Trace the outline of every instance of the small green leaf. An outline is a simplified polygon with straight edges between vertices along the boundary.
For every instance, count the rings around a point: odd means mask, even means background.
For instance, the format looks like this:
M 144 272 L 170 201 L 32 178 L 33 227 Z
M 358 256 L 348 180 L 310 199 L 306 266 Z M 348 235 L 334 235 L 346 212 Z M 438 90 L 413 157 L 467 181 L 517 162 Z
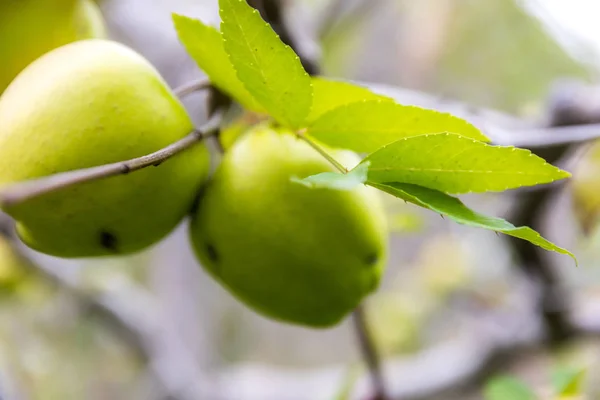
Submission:
M 553 386 L 557 395 L 564 396 L 575 396 L 582 393 L 582 389 L 586 374 L 586 370 L 582 369 L 564 368 L 559 368 L 552 373 L 552 380 Z
M 269 114 L 279 122 L 293 128 L 298 128 L 309 114 L 312 103 L 312 86 L 310 77 L 303 68 L 299 58 L 290 47 L 284 44 L 273 30 L 261 17 L 259 12 L 250 7 L 245 0 L 220 0 L 220 14 L 222 19 L 221 30 L 224 41 L 224 46 L 235 69 L 239 78 L 257 101 L 265 107 Z
M 356 102 L 367 100 L 388 100 L 393 102 L 393 99 L 374 93 L 368 88 L 347 82 L 320 77 L 312 77 L 313 91 L 313 102 L 312 109 L 307 121 L 312 122 L 325 113 L 341 106 Z
M 487 383 L 484 392 L 485 400 L 535 400 L 536 397 L 533 391 L 522 381 L 515 378 L 506 376 L 507 377 L 500 377 L 493 379 Z
M 551 165 L 528 150 L 511 147 L 493 146 L 458 135 L 449 133 L 441 133 L 405 138 L 383 147 L 366 158 L 363 162 L 370 162 L 369 180 L 376 183 L 395 182 L 410 183 L 450 193 L 460 193 L 498 191 L 546 183 L 569 177 L 569 173 Z
M 293 182 L 301 184 L 310 188 L 324 188 L 340 190 L 351 190 L 360 185 L 365 183 L 367 179 L 368 167 L 368 163 L 366 163 L 358 166 L 346 174 L 334 172 L 327 172 L 314 175 L 301 179 L 297 177 L 290 178 Z
M 223 41 L 220 32 L 213 27 L 206 25 L 200 21 L 173 13 L 172 17 L 179 39 L 189 54 L 201 69 L 206 73 L 212 84 L 232 97 L 246 108 L 253 111 L 264 112 L 264 108 L 258 104 L 239 79 L 223 46 Z
M 488 216 L 475 212 L 462 203 L 459 199 L 442 192 L 412 184 L 398 183 L 374 183 L 367 181 L 368 184 L 378 189 L 419 206 L 448 217 L 461 224 L 491 230 L 525 240 L 546 250 L 551 251 L 570 256 L 577 262 L 575 256 L 569 251 L 557 246 L 544 238 L 534 230 L 528 227 L 516 227 L 503 219 Z
M 369 153 L 398 140 L 404 138 L 433 133 L 450 132 L 481 141 L 490 141 L 478 129 L 466 121 L 446 113 L 421 108 L 414 106 L 406 106 L 384 100 L 370 100 L 351 103 L 334 109 L 324 114 L 311 124 L 308 130 L 309 135 L 332 147 L 345 148 L 360 152 Z

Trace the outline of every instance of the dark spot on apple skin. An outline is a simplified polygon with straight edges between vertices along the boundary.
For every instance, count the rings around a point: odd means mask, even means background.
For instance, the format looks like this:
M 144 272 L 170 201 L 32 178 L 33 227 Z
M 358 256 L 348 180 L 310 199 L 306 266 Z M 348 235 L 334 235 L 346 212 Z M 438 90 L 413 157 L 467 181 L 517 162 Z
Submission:
M 365 259 L 365 263 L 370 266 L 372 266 L 376 265 L 379 259 L 378 254 L 376 253 L 370 253 Z
M 118 240 L 116 236 L 110 232 L 108 231 L 104 231 L 104 230 L 100 232 L 100 243 L 103 248 L 112 252 L 117 253 L 118 251 Z
M 219 260 L 219 256 L 217 251 L 215 247 L 211 244 L 207 243 L 205 247 L 206 251 L 208 257 L 212 263 L 217 264 Z

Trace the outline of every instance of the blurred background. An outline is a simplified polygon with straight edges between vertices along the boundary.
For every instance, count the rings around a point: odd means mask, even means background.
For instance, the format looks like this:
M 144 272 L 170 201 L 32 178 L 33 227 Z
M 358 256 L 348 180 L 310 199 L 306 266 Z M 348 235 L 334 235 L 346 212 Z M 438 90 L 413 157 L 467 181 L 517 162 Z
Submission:
M 351 321 L 329 330 L 312 330 L 272 322 L 248 310 L 209 278 L 191 254 L 184 225 L 163 242 L 146 252 L 128 258 L 68 261 L 40 255 L 0 238 L 0 398 L 5 399 L 340 400 L 371 400 L 370 388 Z M 600 289 L 600 144 L 537 145 L 535 151 L 572 172 L 574 177 L 568 184 L 531 191 L 466 197 L 464 201 L 476 209 L 539 229 L 550 239 L 578 255 L 579 269 L 570 259 L 541 252 L 491 232 L 467 228 L 390 197 L 386 199 L 391 229 L 392 254 L 381 290 L 366 301 L 367 318 L 383 360 L 386 383 L 391 399 L 497 399 L 490 389 L 508 375 L 529 385 L 540 399 L 552 399 L 553 388 L 569 377 L 581 376 L 581 399 L 600 399 Z M 285 21 L 301 54 L 318 65 L 324 75 L 363 82 L 404 102 L 455 112 L 472 120 L 507 143 L 560 126 L 583 126 L 600 131 L 600 90 L 595 87 L 600 69 L 600 5 L 593 1 L 527 0 L 281 0 Z M 173 87 L 203 76 L 179 44 L 170 19 L 172 11 L 218 24 L 217 0 L 98 0 L 110 37 L 133 47 L 149 59 Z M 206 118 L 205 97 L 199 93 L 186 101 L 198 125 Z

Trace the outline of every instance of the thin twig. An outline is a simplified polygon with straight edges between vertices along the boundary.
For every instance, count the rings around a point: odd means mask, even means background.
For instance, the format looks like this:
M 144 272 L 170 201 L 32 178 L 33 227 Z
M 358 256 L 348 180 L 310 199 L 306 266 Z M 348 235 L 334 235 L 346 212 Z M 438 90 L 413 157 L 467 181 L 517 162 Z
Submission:
M 304 133 L 300 131 L 296 132 L 297 137 L 304 141 L 321 155 L 328 161 L 337 169 L 342 173 L 346 174 L 349 171 L 343 165 L 336 160 L 323 149 L 313 141 L 306 137 Z
M 114 176 L 123 175 L 151 166 L 156 166 L 170 158 L 190 148 L 218 131 L 221 118 L 221 114 L 216 114 L 205 126 L 192 132 L 180 140 L 151 154 L 125 161 L 79 170 L 60 173 L 46 177 L 13 184 L 0 192 L 0 207 L 7 208 L 48 193 L 82 183 L 87 183 Z
M 358 341 L 363 358 L 368 367 L 374 392 L 373 400 L 388 400 L 387 391 L 382 369 L 380 356 L 370 331 L 363 306 L 362 305 L 357 307 L 353 314 L 353 320 Z
M 204 78 L 193 81 L 189 82 L 178 87 L 173 90 L 174 93 L 177 97 L 182 98 L 187 96 L 193 93 L 209 89 L 211 85 L 210 81 Z
M 582 143 L 600 138 L 600 124 L 595 123 L 591 124 L 553 127 L 535 129 L 519 130 L 498 135 L 494 140 L 495 144 L 529 148 L 542 148 Z

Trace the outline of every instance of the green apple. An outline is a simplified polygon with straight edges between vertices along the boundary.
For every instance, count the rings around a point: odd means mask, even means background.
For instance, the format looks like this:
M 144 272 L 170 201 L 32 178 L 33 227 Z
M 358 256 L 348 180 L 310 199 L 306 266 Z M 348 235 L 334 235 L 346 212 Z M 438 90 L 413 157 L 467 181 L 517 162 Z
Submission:
M 377 192 L 373 189 L 362 185 L 352 190 L 312 189 L 291 181 L 292 177 L 302 177 L 333 170 L 332 166 L 311 147 L 288 132 L 274 130 L 266 126 L 259 126 L 238 139 L 226 153 L 213 178 L 204 191 L 192 220 L 190 234 L 194 249 L 203 267 L 232 293 L 258 312 L 279 320 L 314 327 L 327 327 L 337 323 L 357 306 L 364 297 L 378 287 L 387 256 L 387 233 L 384 211 Z M 360 161 L 353 152 L 329 150 L 347 168 Z
M 46 54 L 27 67 L 11 84 L 0 98 L 0 187 L 13 183 L 63 172 L 121 161 L 152 153 L 180 139 L 193 130 L 193 125 L 184 107 L 151 64 L 136 52 L 116 42 L 98 39 L 90 39 L 65 45 Z M 190 210 L 199 189 L 206 179 L 209 168 L 208 149 L 202 144 L 191 148 L 158 166 L 64 189 L 29 200 L 6 210 L 17 222 L 17 231 L 24 242 L 32 248 L 48 254 L 65 257 L 84 257 L 132 253 L 154 244 L 170 232 Z
M 0 92 L 1 94 L 11 81 L 28 65 L 41 55 L 53 49 L 77 40 L 105 36 L 104 22 L 97 5 L 92 0 L 0 0 Z

